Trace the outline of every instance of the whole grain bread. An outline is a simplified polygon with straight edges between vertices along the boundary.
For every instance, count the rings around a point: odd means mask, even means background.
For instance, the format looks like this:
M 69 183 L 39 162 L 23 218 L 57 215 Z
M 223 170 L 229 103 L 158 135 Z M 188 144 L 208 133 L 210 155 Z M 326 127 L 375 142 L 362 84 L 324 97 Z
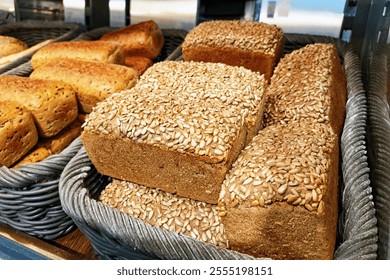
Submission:
M 57 81 L 51 81 L 39 79 L 31 79 L 27 77 L 13 76 L 0 76 L 0 101 L 13 101 L 23 105 L 26 109 L 30 111 L 33 116 L 40 137 L 53 137 L 75 120 L 77 116 L 78 109 L 75 90 L 69 85 L 65 83 Z
M 232 163 L 246 143 L 257 133 L 263 114 L 265 81 L 263 76 L 242 67 L 235 67 L 220 63 L 166 61 L 155 64 L 144 73 L 134 88 L 112 96 L 96 106 L 85 122 L 82 139 L 87 152 L 93 163 L 100 172 L 115 178 L 128 180 L 151 187 L 157 187 L 172 193 L 210 203 L 217 203 L 221 184 Z
M 267 89 L 267 99 L 264 120 L 264 125 L 267 126 L 279 123 L 287 123 L 305 121 L 330 124 L 339 137 L 344 123 L 346 107 L 346 80 L 341 63 L 336 50 L 333 44 L 316 43 L 308 45 L 292 52 L 281 59 L 275 70 L 271 80 L 271 83 Z
M 77 92 L 77 97 L 80 110 L 85 113 L 89 113 L 96 104 L 108 97 L 112 93 L 131 88 L 136 84 L 138 77 L 137 71 L 129 67 L 116 64 L 110 64 L 99 62 L 87 61 L 83 61 L 72 59 L 60 59 L 62 60 L 50 62 L 36 69 L 31 73 L 30 78 L 57 81 L 66 83 L 73 87 Z
M 124 62 L 124 53 L 120 45 L 114 42 L 94 40 L 96 41 L 65 41 L 52 43 L 42 48 L 35 53 L 34 54 L 31 59 L 31 66 L 35 69 L 51 61 L 57 62 L 63 59 L 75 59 L 85 61 L 93 61 L 106 63 L 123 64 Z
M 38 133 L 31 113 L 21 105 L 17 103 L 8 101 L 0 101 L 0 144 L 1 142 L 0 151 L 0 166 L 4 166 L 9 167 L 32 149 L 38 140 Z
M 253 71 L 257 71 L 265 75 L 265 78 L 268 82 L 275 66 L 281 57 L 284 45 L 284 35 L 281 29 L 275 25 L 258 22 L 231 20 L 216 20 L 203 22 L 192 29 L 186 36 L 182 46 L 183 60 L 190 61 L 220 62 L 236 66 L 243 66 Z

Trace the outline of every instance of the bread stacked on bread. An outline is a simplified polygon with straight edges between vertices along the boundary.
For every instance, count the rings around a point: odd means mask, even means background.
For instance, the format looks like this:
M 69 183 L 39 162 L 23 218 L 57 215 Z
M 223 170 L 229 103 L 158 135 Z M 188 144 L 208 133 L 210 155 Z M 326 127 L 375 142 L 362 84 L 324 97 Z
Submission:
M 78 112 L 76 94 L 72 87 L 65 83 L 42 80 L 35 80 L 27 77 L 9 76 L 0 76 L 0 113 L 5 120 L 2 125 L 1 137 L 4 137 L 5 148 L 0 156 L 1 165 L 12 166 L 23 157 L 27 157 L 42 141 L 53 141 L 54 138 L 61 139 L 63 134 L 76 119 Z M 78 135 L 72 135 L 71 140 L 78 136 L 80 132 L 81 124 L 79 124 Z M 5 150 L 12 154 L 12 158 L 4 154 Z M 58 153 L 63 149 L 57 149 L 52 153 Z
M 263 76 L 242 67 L 235 67 L 220 63 L 185 62 L 165 61 L 154 65 L 147 70 L 135 87 L 127 91 L 113 95 L 97 105 L 87 119 L 82 134 L 83 143 L 95 167 L 102 173 L 118 179 L 123 179 L 151 187 L 156 187 L 183 196 L 210 203 L 217 203 L 222 182 L 231 165 L 250 138 L 257 133 L 262 119 L 265 96 L 265 81 Z
M 339 142 L 345 111 L 346 89 L 342 68 L 333 44 L 313 44 L 292 52 L 281 59 L 267 88 L 265 80 L 254 85 L 256 72 L 247 73 L 241 68 L 219 63 L 185 62 L 166 62 L 153 66 L 145 72 L 137 85 L 125 94 L 115 94 L 95 108 L 86 121 L 82 137 L 87 152 L 98 171 L 116 178 L 101 194 L 100 201 L 153 225 L 212 244 L 254 256 L 278 259 L 332 259 L 334 252 L 338 211 L 339 155 Z M 261 94 L 249 95 L 261 86 L 268 96 L 265 105 Z M 266 109 L 263 129 L 258 121 L 262 119 L 263 105 Z M 234 137 L 239 144 L 233 144 L 229 137 Z M 214 188 L 203 187 L 206 182 Z M 204 139 L 197 135 L 210 135 Z M 234 156 L 229 156 L 229 151 L 234 151 Z M 223 125 L 216 129 L 215 123 Z
M 70 85 L 77 91 L 77 95 L 80 111 L 88 114 L 96 104 L 108 97 L 111 93 L 131 88 L 136 84 L 138 77 L 137 71 L 131 68 L 122 65 L 101 63 L 103 62 L 84 61 L 73 59 L 60 59 L 62 60 L 49 62 L 36 69 L 31 73 L 30 78 L 48 80 L 66 83 Z
M 253 71 L 257 71 L 265 75 L 265 79 L 269 81 L 274 68 L 282 54 L 284 43 L 284 36 L 282 31 L 279 27 L 260 22 L 249 22 L 234 20 L 214 20 L 200 23 L 188 33 L 182 45 L 183 60 L 190 61 L 219 62 L 237 66 L 243 66 Z
M 28 45 L 24 42 L 16 38 L 9 36 L 0 35 L 0 58 L 2 58 L 22 51 L 27 49 Z

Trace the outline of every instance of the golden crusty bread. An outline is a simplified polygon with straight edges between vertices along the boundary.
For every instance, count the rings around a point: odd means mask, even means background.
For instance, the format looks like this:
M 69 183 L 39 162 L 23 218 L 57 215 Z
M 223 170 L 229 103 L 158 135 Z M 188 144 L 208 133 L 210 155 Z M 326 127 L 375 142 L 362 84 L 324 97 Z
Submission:
M 92 61 L 119 64 L 124 64 L 124 53 L 121 47 L 118 43 L 106 41 L 69 41 L 67 42 L 56 42 L 43 47 L 34 54 L 31 59 L 31 66 L 35 69 L 42 65 L 51 61 L 57 61 L 68 58 L 86 61 Z
M 18 103 L 7 101 L 0 101 L 0 144 L 1 142 L 0 151 L 0 166 L 10 166 L 31 150 L 38 140 L 38 133 L 32 116 L 30 112 Z
M 50 62 L 36 69 L 31 73 L 30 78 L 57 81 L 66 83 L 73 87 L 77 92 L 77 97 L 80 110 L 85 113 L 89 113 L 97 103 L 104 100 L 112 93 L 131 88 L 135 85 L 138 79 L 138 72 L 131 68 L 122 65 L 88 61 L 83 61 L 72 59 L 60 59 L 62 60 Z
M 154 59 L 158 57 L 164 44 L 164 37 L 159 27 L 155 21 L 151 20 L 127 26 L 107 33 L 100 38 L 100 40 L 109 41 L 113 41 L 121 44 L 125 52 L 125 56 L 140 56 L 147 57 L 151 59 Z
M 274 69 L 282 54 L 284 43 L 284 35 L 281 29 L 277 26 L 259 22 L 232 20 L 217 20 L 203 22 L 192 29 L 185 38 L 182 46 L 183 60 L 189 61 L 220 62 L 235 66 L 242 66 L 253 71 L 257 71 L 265 75 L 265 79 L 269 81 Z
M 0 58 L 5 57 L 9 55 L 14 54 L 27 49 L 28 45 L 24 42 L 16 38 L 9 36 L 0 35 Z
M 141 75 L 151 66 L 153 65 L 153 61 L 149 58 L 140 56 L 126 56 L 124 60 L 124 65 L 125 65 L 134 69 L 137 70 L 138 74 Z
M 22 105 L 32 113 L 39 135 L 45 138 L 54 136 L 71 123 L 77 118 L 78 109 L 75 91 L 72 87 L 65 83 L 61 82 L 36 79 L 31 79 L 27 77 L 11 76 L 0 76 L 0 100 L 5 101 L 13 101 Z
M 82 122 L 77 119 L 76 120 L 54 137 L 45 139 L 40 139 L 35 147 L 15 164 L 13 167 L 14 169 L 23 164 L 29 164 L 39 162 L 45 160 L 48 156 L 61 153 L 64 149 L 70 145 L 73 140 L 80 136 L 81 132 L 81 128 Z

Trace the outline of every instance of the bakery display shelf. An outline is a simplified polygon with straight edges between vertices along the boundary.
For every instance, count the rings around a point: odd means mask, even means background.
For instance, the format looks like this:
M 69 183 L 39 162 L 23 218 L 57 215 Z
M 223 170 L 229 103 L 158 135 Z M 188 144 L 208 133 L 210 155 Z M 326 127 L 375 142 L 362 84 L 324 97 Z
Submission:
M 386 45 L 381 45 L 373 54 L 371 63 L 368 69 L 368 87 L 367 91 L 368 111 L 368 127 L 369 159 L 371 170 L 371 178 L 377 217 L 378 221 L 378 259 L 390 259 L 390 204 L 389 200 L 390 196 L 390 147 L 389 143 L 390 135 L 390 125 L 389 92 L 388 83 L 390 59 L 389 60 L 390 50 L 390 46 Z
M 40 46 L 44 46 L 45 44 L 60 41 L 66 41 L 71 40 L 78 36 L 82 31 L 83 29 L 81 25 L 74 23 L 49 22 L 39 21 L 26 21 L 22 22 L 9 23 L 0 25 L 0 35 L 9 36 L 14 37 L 26 43 L 29 48 L 27 51 L 22 53 L 13 59 L 8 63 L 0 65 L 0 74 L 5 73 L 29 61 L 34 52 L 38 50 Z
M 156 58 L 154 62 L 161 61 L 176 54 L 178 49 L 183 41 L 185 36 L 187 32 L 185 30 L 177 29 L 162 29 L 165 41 L 162 49 L 160 55 Z M 116 27 L 103 27 L 79 34 L 76 38 L 73 38 L 74 41 L 89 40 L 97 40 L 101 38 L 105 34 L 116 29 Z M 4 75 L 15 75 L 28 77 L 32 73 L 33 69 L 31 65 L 30 60 L 9 71 L 4 73 Z
M 97 201 L 98 195 L 110 181 L 109 177 L 99 174 L 91 162 L 83 146 L 74 158 L 67 164 L 60 178 L 59 191 L 60 198 L 65 212 L 72 217 L 78 227 L 89 239 L 97 258 L 102 259 L 250 259 L 253 257 L 233 251 L 216 247 L 194 239 L 159 228 L 154 227 Z M 377 259 L 377 223 L 369 176 L 370 171 L 367 157 L 366 136 L 367 106 L 366 93 L 363 87 L 359 59 L 352 47 L 348 44 L 335 38 L 308 35 L 286 34 L 286 53 L 310 43 L 322 42 L 327 43 L 334 43 L 337 48 L 345 70 L 347 82 L 347 92 L 346 117 L 341 140 L 340 158 L 341 162 L 340 210 L 338 233 L 338 240 L 334 255 L 334 259 Z M 172 59 L 180 59 L 180 53 L 176 52 Z M 76 141 L 82 142 L 79 137 Z

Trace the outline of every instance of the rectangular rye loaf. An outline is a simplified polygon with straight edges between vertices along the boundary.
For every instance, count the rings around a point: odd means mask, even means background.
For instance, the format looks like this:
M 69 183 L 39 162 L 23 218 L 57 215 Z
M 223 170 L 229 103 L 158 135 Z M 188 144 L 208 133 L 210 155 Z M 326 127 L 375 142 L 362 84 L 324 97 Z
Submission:
M 145 72 L 136 86 L 128 91 L 116 94 L 98 105 L 87 118 L 82 135 L 83 143 L 89 156 L 99 172 L 115 178 L 131 181 L 151 187 L 156 187 L 172 193 L 210 203 L 217 203 L 219 193 L 222 182 L 233 161 L 252 136 L 256 134 L 260 126 L 263 114 L 265 81 L 263 75 L 243 68 L 214 63 L 164 61 L 154 65 Z
M 56 61 L 52 61 L 36 69 L 31 73 L 30 78 L 43 79 L 67 83 L 73 87 L 77 92 L 77 97 L 80 110 L 85 113 L 89 113 L 96 104 L 106 98 L 112 93 L 131 88 L 136 84 L 138 77 L 138 72 L 132 68 L 121 65 L 90 61 L 82 61 L 74 59 L 63 59 Z
M 30 112 L 21 105 L 17 103 L 8 101 L 4 102 L 0 100 L 0 144 L 1 142 L 0 151 L 0 166 L 10 166 L 31 150 L 38 140 L 38 135 L 34 120 Z
M 39 135 L 44 138 L 53 137 L 77 118 L 78 109 L 75 90 L 69 85 L 65 83 L 57 81 L 50 81 L 39 79 L 31 79 L 27 77 L 11 76 L 0 76 L 0 101 L 12 101 L 20 104 L 30 111 L 33 116 Z
M 265 75 L 265 79 L 269 81 L 274 69 L 282 54 L 284 43 L 284 36 L 282 31 L 279 27 L 260 22 L 256 22 L 232 20 L 216 20 L 212 21 L 202 22 L 188 33 L 182 45 L 183 60 L 190 61 L 219 62 L 237 66 L 243 66 L 253 71 L 258 71 Z

